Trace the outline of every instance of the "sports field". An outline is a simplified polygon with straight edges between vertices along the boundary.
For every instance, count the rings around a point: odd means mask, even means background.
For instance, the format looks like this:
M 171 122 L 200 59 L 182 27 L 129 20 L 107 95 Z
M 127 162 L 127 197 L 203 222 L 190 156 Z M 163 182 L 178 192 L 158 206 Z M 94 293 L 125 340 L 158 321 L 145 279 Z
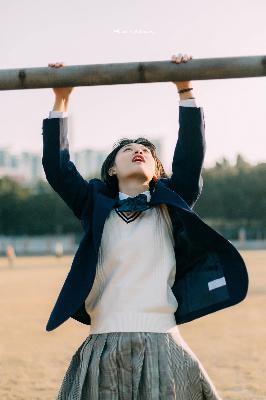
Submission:
M 14 267 L 10 269 L 5 258 L 0 258 L 0 307 L 1 313 L 0 336 L 0 400 L 54 400 L 72 355 L 89 333 L 89 327 L 70 319 L 54 331 L 46 332 L 45 327 L 52 308 L 70 267 L 73 257 L 68 256 L 58 260 L 54 257 L 22 257 L 17 259 Z M 241 253 L 248 267 L 250 282 L 248 295 L 242 303 L 180 326 L 180 330 L 184 338 L 201 361 L 224 400 L 266 400 L 266 251 L 242 251 Z

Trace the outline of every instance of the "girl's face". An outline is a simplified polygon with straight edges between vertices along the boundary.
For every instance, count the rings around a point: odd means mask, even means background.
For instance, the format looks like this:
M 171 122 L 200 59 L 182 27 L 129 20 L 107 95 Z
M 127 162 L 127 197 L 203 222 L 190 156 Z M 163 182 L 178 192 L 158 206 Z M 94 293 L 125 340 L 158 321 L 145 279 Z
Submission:
M 121 179 L 126 180 L 124 179 L 128 178 L 135 176 L 144 176 L 145 180 L 150 181 L 156 175 L 155 173 L 156 163 L 149 148 L 141 144 L 137 143 L 131 143 L 124 146 L 120 149 L 116 155 L 115 162 L 111 170 L 117 175 L 118 181 Z

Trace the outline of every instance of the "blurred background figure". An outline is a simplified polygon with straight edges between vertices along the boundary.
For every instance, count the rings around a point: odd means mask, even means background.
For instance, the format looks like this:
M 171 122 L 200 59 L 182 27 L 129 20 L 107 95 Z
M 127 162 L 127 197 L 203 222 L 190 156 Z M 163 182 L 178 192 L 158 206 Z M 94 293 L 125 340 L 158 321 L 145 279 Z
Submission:
M 55 243 L 55 256 L 58 258 L 62 257 L 63 253 L 63 246 L 62 242 L 59 242 L 59 241 Z
M 245 243 L 246 239 L 246 229 L 244 227 L 240 227 L 242 228 L 239 228 L 238 234 L 238 238 L 240 242 L 241 246 L 242 245 Z
M 11 245 L 7 245 L 6 248 L 6 254 L 9 266 L 12 267 L 13 267 L 15 262 L 16 256 L 15 250 L 13 246 Z

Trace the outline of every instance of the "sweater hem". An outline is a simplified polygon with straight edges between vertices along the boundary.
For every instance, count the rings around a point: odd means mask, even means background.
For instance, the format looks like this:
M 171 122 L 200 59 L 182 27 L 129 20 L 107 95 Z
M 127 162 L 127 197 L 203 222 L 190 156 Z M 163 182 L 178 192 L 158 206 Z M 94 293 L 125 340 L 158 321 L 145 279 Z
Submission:
M 127 313 L 116 312 L 112 312 L 105 316 L 103 315 L 99 315 L 95 316 L 91 315 L 91 326 L 90 333 L 93 334 L 113 332 L 156 332 L 160 333 L 165 332 L 173 328 L 177 325 L 175 319 L 174 314 L 146 313 L 141 313 L 133 312 L 131 313 L 127 311 Z

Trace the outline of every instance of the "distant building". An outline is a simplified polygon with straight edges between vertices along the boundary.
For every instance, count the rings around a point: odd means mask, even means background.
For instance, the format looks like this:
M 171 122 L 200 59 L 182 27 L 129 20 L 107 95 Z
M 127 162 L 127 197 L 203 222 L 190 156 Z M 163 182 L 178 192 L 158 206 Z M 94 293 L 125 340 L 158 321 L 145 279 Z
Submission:
M 41 159 L 41 155 L 28 152 L 23 152 L 19 154 L 11 154 L 8 148 L 0 148 L 0 177 L 7 176 L 11 177 L 15 180 L 19 182 L 33 182 L 39 179 L 44 179 L 45 177 L 42 166 Z
M 84 178 L 89 176 L 100 175 L 101 168 L 102 164 L 105 159 L 107 155 L 106 152 L 93 150 L 89 149 L 86 149 L 81 151 L 74 153 L 74 162 L 77 168 L 80 173 Z

